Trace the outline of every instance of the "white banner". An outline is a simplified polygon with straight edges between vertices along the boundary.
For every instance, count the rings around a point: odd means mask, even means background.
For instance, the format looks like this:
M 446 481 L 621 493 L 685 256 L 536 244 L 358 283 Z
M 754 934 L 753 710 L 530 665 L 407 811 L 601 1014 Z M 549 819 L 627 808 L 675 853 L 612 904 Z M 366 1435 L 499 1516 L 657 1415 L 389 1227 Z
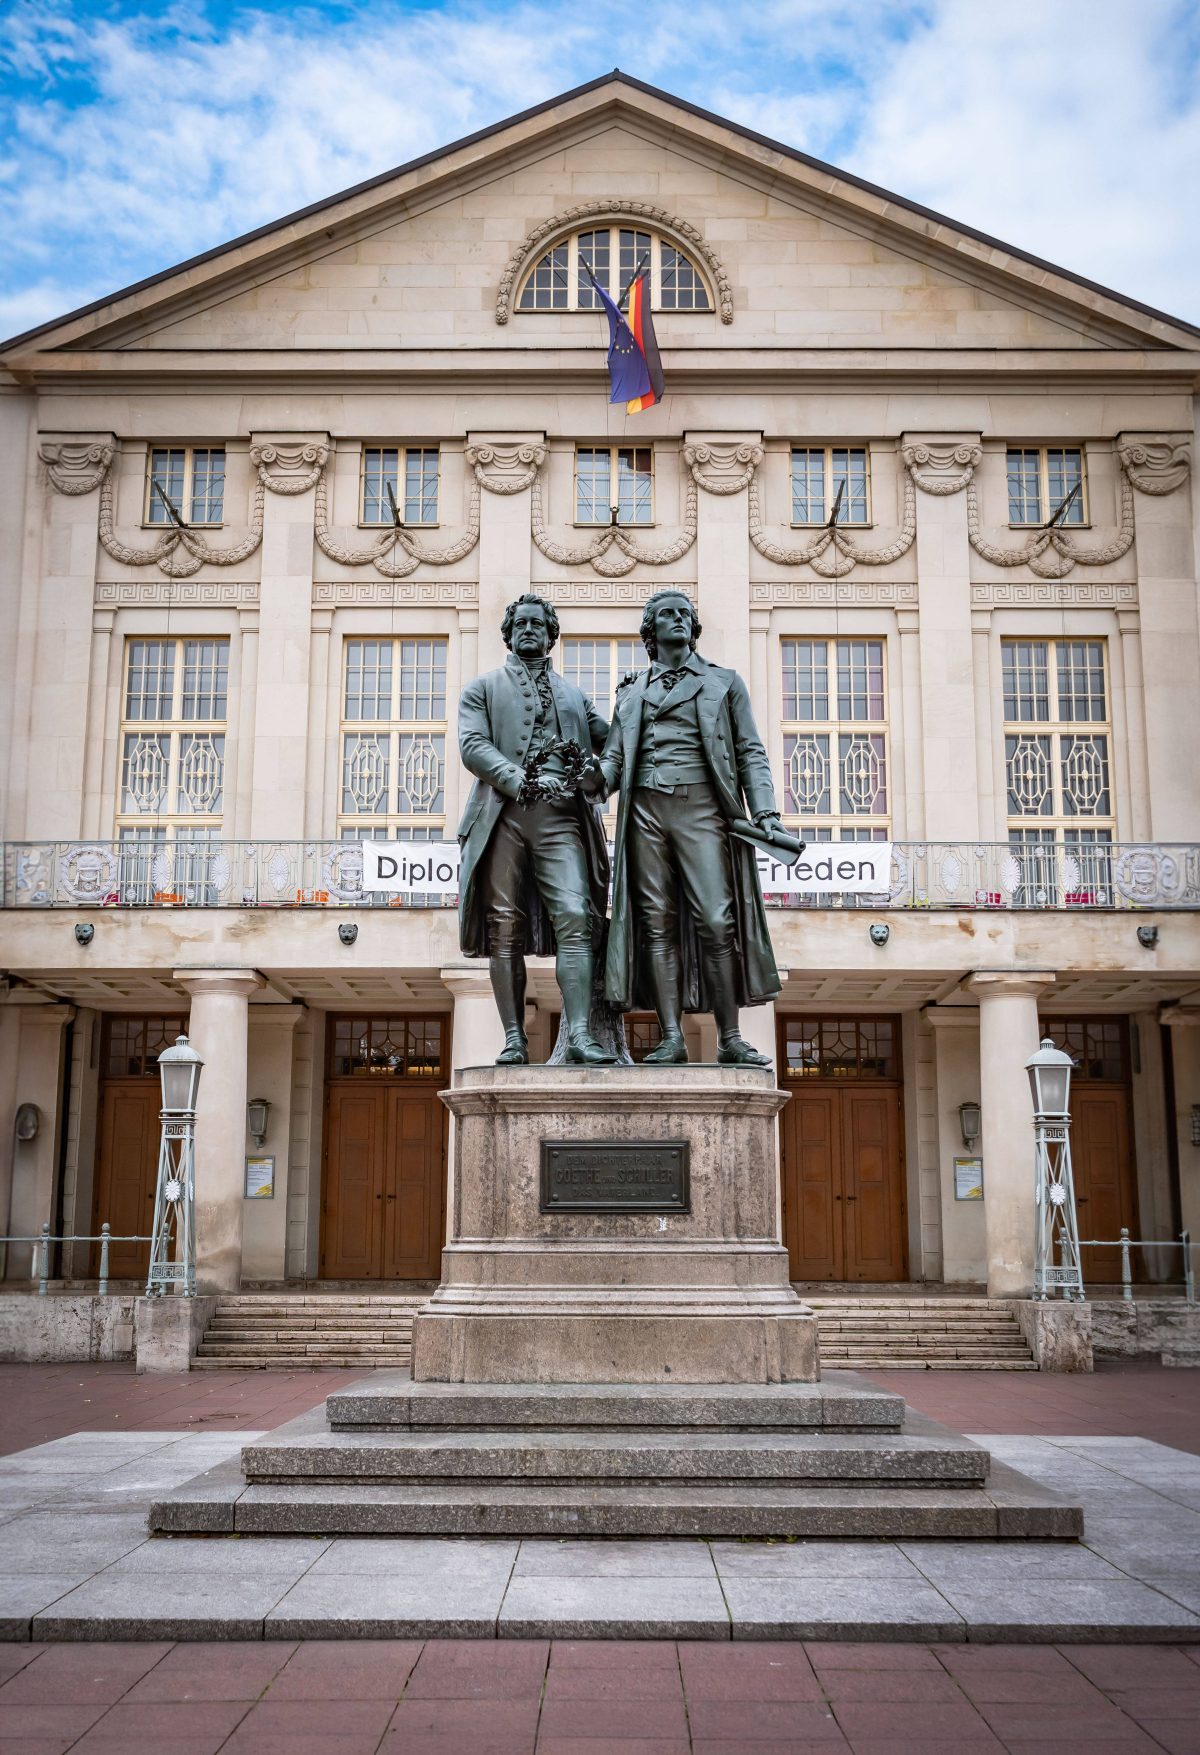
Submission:
M 869 895 L 884 895 L 891 889 L 892 844 L 888 843 L 834 843 L 810 843 L 795 865 L 790 866 L 772 859 L 764 850 L 756 849 L 759 874 L 764 893 L 769 895 L 829 892 Z
M 802 894 L 828 891 L 868 895 L 887 894 L 891 884 L 892 847 L 890 843 L 822 843 L 810 845 L 793 867 L 774 860 L 762 850 L 757 850 L 757 865 L 765 894 Z M 361 843 L 363 858 L 363 891 L 370 893 L 456 894 L 459 890 L 460 850 L 458 842 L 392 842 L 365 840 Z
M 366 840 L 361 842 L 363 858 L 363 892 L 415 892 L 425 894 L 454 894 L 458 893 L 461 855 L 458 842 L 393 842 Z

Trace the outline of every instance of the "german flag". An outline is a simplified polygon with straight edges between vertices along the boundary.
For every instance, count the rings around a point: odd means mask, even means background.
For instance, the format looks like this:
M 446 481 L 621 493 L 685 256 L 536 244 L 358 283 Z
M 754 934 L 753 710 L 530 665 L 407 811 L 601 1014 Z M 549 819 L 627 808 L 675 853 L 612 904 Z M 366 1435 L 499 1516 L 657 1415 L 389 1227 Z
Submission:
M 636 413 L 652 407 L 664 395 L 664 379 L 651 315 L 649 276 L 644 270 L 637 273 L 627 289 L 628 318 L 588 269 L 589 276 L 606 313 L 609 325 L 608 363 L 610 375 L 610 403 L 625 402 L 627 413 Z

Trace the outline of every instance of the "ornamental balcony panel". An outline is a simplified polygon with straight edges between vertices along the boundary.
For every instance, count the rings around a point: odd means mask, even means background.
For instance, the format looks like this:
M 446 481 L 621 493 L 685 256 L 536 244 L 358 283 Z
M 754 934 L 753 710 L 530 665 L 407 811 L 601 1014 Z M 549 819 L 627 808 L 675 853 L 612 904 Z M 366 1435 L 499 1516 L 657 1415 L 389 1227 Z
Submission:
M 3 844 L 3 907 L 8 908 L 274 908 L 457 907 L 455 894 L 365 894 L 361 845 L 353 841 L 301 841 L 167 840 L 34 841 Z M 852 896 L 829 890 L 789 895 L 766 894 L 768 907 L 794 910 L 841 908 L 988 911 L 1057 911 L 1200 910 L 1200 843 L 1129 843 L 1047 838 L 1043 841 L 976 843 L 892 842 L 891 885 L 886 893 Z

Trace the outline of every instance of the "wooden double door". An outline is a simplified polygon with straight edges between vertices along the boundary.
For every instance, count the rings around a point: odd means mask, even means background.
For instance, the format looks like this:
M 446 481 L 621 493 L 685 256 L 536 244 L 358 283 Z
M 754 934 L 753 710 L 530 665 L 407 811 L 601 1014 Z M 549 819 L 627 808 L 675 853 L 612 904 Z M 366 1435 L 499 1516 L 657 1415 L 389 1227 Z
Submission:
M 790 1098 L 780 1117 L 783 1230 L 792 1279 L 809 1281 L 885 1282 L 905 1279 L 907 1266 L 898 1019 L 784 1018 L 780 1025 L 780 1074 Z
M 320 1269 L 323 1279 L 438 1279 L 444 1234 L 447 1113 L 437 1094 L 447 1082 L 438 1069 L 442 1056 L 441 1021 L 398 1019 L 331 1020 L 332 1053 L 327 1085 Z
M 1072 1018 L 1050 1017 L 1041 1019 L 1041 1033 L 1071 1055 L 1075 1063 L 1070 1092 L 1072 1162 L 1080 1237 L 1116 1239 L 1124 1226 L 1134 1239 L 1140 1235 L 1131 1118 L 1132 1090 L 1128 1019 L 1102 1016 Z M 1120 1250 L 1111 1248 L 1082 1248 L 1081 1261 L 1085 1284 L 1111 1284 L 1121 1281 Z M 1145 1277 L 1144 1250 L 1131 1251 L 1134 1278 Z
M 144 1281 L 148 1271 L 160 1138 L 161 1087 L 157 1063 L 159 1053 L 187 1030 L 187 1017 L 181 1014 L 118 1014 L 105 1018 L 102 1034 L 96 1173 L 94 1184 L 91 1230 L 95 1235 L 106 1221 L 114 1238 L 145 1237 L 146 1242 L 113 1242 L 110 1248 L 109 1271 L 111 1279 Z M 90 1273 L 99 1273 L 99 1245 L 92 1245 Z

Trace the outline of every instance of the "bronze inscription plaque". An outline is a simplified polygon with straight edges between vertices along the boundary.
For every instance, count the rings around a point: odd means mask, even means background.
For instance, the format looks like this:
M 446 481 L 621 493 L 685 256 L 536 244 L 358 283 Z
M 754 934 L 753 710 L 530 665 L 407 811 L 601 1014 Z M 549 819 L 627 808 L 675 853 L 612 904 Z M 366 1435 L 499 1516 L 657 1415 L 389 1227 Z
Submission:
M 541 1141 L 541 1212 L 689 1212 L 689 1146 L 687 1140 L 625 1141 Z

